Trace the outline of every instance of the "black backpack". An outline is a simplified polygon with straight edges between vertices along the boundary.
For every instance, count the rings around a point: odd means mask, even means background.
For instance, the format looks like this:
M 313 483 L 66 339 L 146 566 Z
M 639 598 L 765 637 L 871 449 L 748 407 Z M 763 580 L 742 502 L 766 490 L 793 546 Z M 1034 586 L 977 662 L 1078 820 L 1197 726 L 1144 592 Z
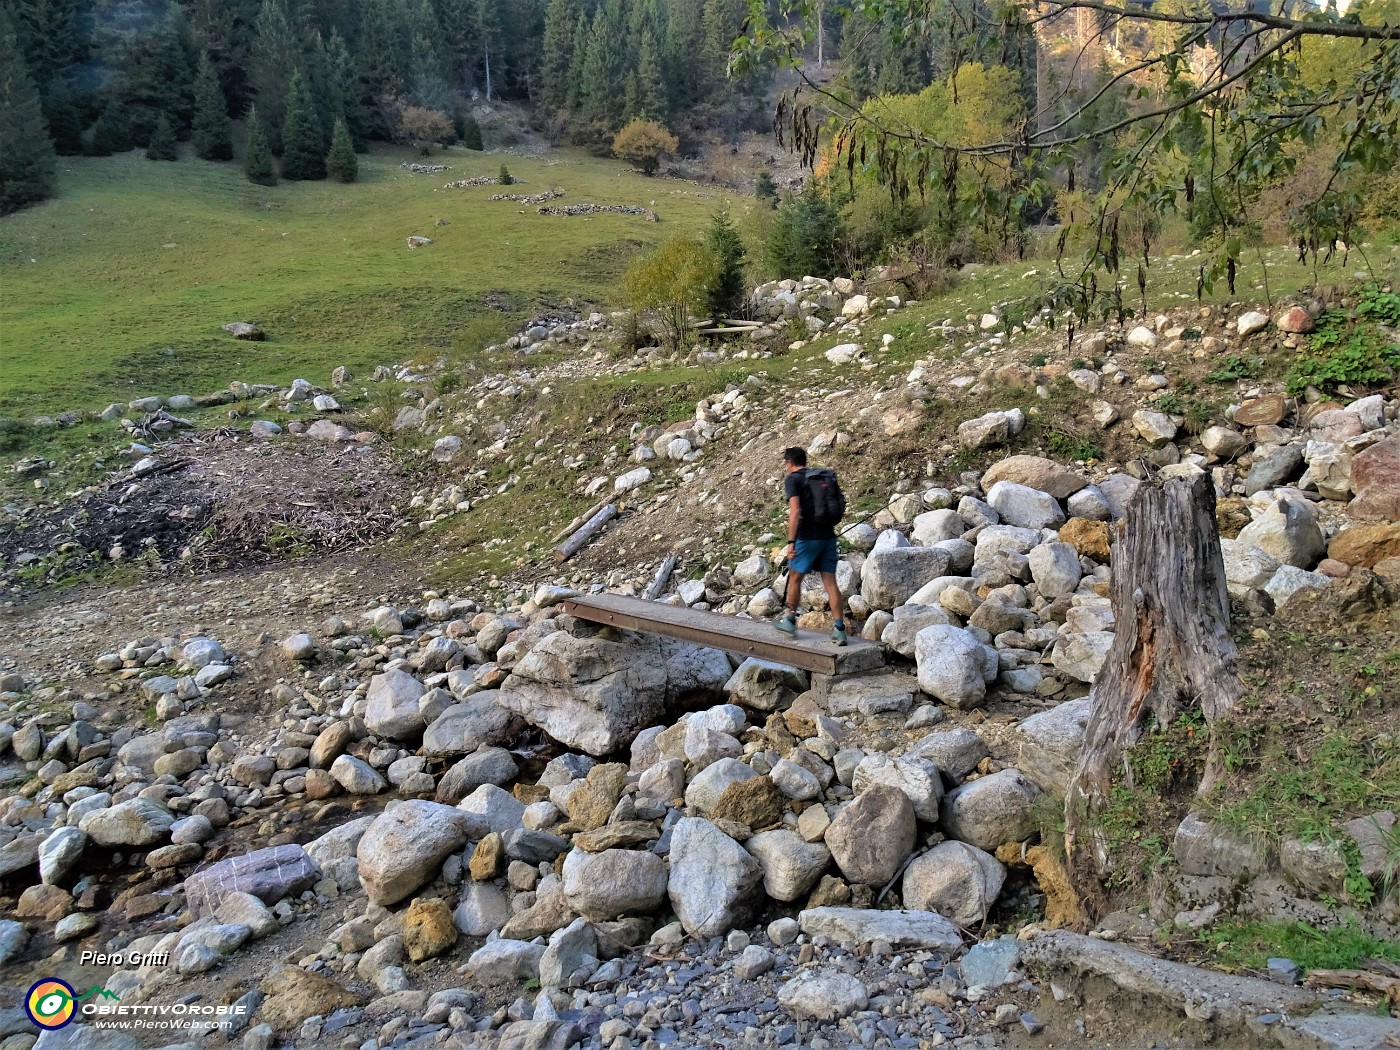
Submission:
M 846 512 L 847 502 L 839 483 L 836 472 L 830 468 L 812 468 L 804 471 L 805 488 L 807 497 L 803 505 L 804 516 L 813 524 L 833 527 L 841 521 Z

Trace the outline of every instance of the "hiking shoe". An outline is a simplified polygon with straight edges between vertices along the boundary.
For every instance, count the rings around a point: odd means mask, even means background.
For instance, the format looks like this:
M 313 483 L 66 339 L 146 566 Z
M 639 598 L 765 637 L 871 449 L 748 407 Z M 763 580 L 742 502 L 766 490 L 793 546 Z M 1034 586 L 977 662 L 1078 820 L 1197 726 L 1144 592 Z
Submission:
M 797 635 L 797 626 L 793 617 L 785 614 L 773 621 L 773 625 L 775 629 L 795 639 Z
M 843 625 L 834 625 L 831 634 L 831 640 L 837 647 L 847 645 L 847 636 Z

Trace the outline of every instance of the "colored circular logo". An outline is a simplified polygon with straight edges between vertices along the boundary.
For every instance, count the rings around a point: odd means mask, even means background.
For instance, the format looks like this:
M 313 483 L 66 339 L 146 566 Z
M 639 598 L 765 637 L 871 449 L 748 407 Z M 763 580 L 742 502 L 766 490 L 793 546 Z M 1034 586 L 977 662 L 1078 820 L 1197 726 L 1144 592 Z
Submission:
M 45 1029 L 56 1029 L 64 1027 L 72 1021 L 75 1013 L 75 993 L 72 987 L 61 979 L 47 978 L 36 982 L 29 991 L 25 1004 L 28 1015 L 35 1025 Z

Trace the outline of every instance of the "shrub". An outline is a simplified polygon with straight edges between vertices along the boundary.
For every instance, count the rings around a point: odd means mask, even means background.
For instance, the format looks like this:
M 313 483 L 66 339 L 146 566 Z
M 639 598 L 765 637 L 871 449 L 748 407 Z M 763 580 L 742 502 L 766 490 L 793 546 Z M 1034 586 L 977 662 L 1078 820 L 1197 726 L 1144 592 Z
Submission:
M 648 176 L 653 176 L 658 169 L 663 156 L 675 153 L 679 147 L 678 139 L 658 122 L 635 118 L 619 131 L 613 140 L 612 149 L 615 156 L 628 162 Z
M 656 321 L 663 344 L 671 353 L 678 349 L 684 339 L 691 315 L 705 304 L 717 275 L 715 256 L 700 241 L 682 236 L 675 236 L 665 241 L 652 252 L 636 260 L 629 268 L 624 279 L 624 294 L 633 309 L 647 314 Z
M 433 147 L 454 137 L 457 132 L 450 118 L 443 112 L 416 105 L 411 105 L 403 108 L 398 120 L 395 136 L 398 143 L 413 146 L 426 156 L 432 152 Z

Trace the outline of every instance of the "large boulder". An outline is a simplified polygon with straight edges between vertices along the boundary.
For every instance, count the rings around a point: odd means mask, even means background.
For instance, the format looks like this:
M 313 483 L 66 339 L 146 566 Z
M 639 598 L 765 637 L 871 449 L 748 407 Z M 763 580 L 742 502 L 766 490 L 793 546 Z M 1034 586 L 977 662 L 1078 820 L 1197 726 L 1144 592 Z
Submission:
M 1092 714 L 1093 702 L 1090 697 L 1082 697 L 1028 717 L 1017 726 L 1015 735 L 1019 742 L 1017 766 L 1042 790 L 1057 796 L 1064 795 L 1073 776 L 1084 745 L 1088 722 Z
M 494 746 L 507 742 L 512 714 L 499 703 L 499 693 L 495 690 L 485 690 L 468 697 L 461 703 L 450 706 L 428 725 L 423 735 L 423 750 L 426 755 L 436 758 L 469 754 L 483 744 Z
M 571 909 L 590 921 L 606 921 L 629 915 L 643 915 L 655 910 L 666 896 L 668 879 L 665 863 L 656 854 L 628 849 L 609 849 L 595 854 L 574 849 L 565 858 L 562 871 L 564 891 Z
M 96 845 L 108 847 L 151 847 L 168 841 L 171 827 L 175 820 L 174 814 L 153 800 L 138 796 L 108 808 L 89 812 L 80 819 L 79 827 Z
M 925 759 L 933 763 L 948 781 L 955 785 L 962 782 L 991 752 L 982 737 L 971 729 L 959 728 L 930 734 L 920 739 L 904 756 L 908 759 Z
M 388 906 L 405 899 L 436 876 L 444 860 L 464 845 L 470 832 L 486 832 L 473 818 L 455 808 L 425 801 L 414 800 L 401 803 L 378 816 L 360 838 L 356 852 L 361 881 L 372 903 Z
M 1074 593 L 1079 584 L 1082 574 L 1078 549 L 1066 542 L 1053 542 L 1034 547 L 1028 556 L 1029 567 L 1034 581 L 1041 596 L 1050 599 Z
M 372 734 L 397 740 L 416 741 L 423 733 L 424 721 L 419 709 L 419 701 L 426 692 L 426 687 L 414 676 L 398 669 L 389 669 L 371 679 L 364 716 L 365 726 Z
M 227 897 L 236 893 L 249 894 L 270 905 L 312 886 L 321 876 L 320 869 L 301 845 L 286 844 L 264 848 L 220 861 L 188 877 L 185 881 L 186 900 L 192 914 L 197 918 L 213 914 Z
M 1384 559 L 1400 557 L 1400 524 L 1375 524 L 1355 526 L 1340 530 L 1329 542 L 1328 557 L 1348 565 L 1371 568 Z
M 1017 527 L 1033 529 L 1056 529 L 1067 520 L 1057 500 L 1045 492 L 1009 481 L 999 481 L 987 492 L 986 500 L 998 513 L 1004 523 Z
M 842 873 L 850 882 L 882 887 L 893 878 L 913 848 L 917 830 L 916 815 L 908 797 L 897 788 L 878 783 L 864 792 L 843 808 L 826 832 L 825 841 Z
M 1106 660 L 1114 639 L 1114 633 L 1105 631 L 1090 631 L 1082 633 L 1063 634 L 1056 642 L 1052 654 L 1052 662 L 1057 671 L 1083 683 L 1092 683 Z
M 721 651 L 653 637 L 627 634 L 620 638 L 577 637 L 563 630 L 549 635 L 517 663 L 499 691 L 501 704 L 565 745 L 601 757 L 629 744 L 641 730 L 660 721 L 670 705 L 703 694 L 718 698 L 732 673 L 728 657 Z
M 858 795 L 877 785 L 891 786 L 903 792 L 909 800 L 918 818 L 932 823 L 938 821 L 940 801 L 943 795 L 942 781 L 939 770 L 931 761 L 918 758 L 893 758 L 881 752 L 871 752 L 857 765 L 852 778 L 851 789 Z
M 909 908 L 938 913 L 964 928 L 982 924 L 1001 891 L 1006 875 L 1004 866 L 988 853 L 964 842 L 945 841 L 914 860 L 905 870 L 902 886 L 903 903 Z
M 784 665 L 752 657 L 744 660 L 722 688 L 737 703 L 754 710 L 769 712 L 786 708 L 797 696 L 809 688 L 806 672 Z
M 989 491 L 999 482 L 1008 481 L 1046 493 L 1057 499 L 1065 499 L 1087 486 L 1090 482 L 1084 476 L 1047 458 L 1029 455 L 1013 455 L 994 464 L 981 477 L 981 486 L 984 491 Z
M 1400 434 L 1377 443 L 1357 454 L 1351 463 L 1351 484 L 1355 495 L 1348 507 L 1351 513 L 1362 518 L 1400 522 Z
M 1240 597 L 1247 591 L 1262 588 L 1278 570 L 1280 563 L 1272 554 L 1250 544 L 1222 538 L 1220 542 L 1228 590 L 1233 596 Z
M 746 923 L 755 904 L 755 890 L 764 877 L 763 867 L 742 846 L 709 821 L 699 818 L 681 818 L 672 831 L 668 890 L 673 910 L 687 932 L 694 937 L 718 936 Z
M 951 556 L 942 549 L 909 546 L 891 549 L 872 551 L 867 557 L 861 570 L 861 595 L 872 608 L 891 610 L 905 603 L 911 596 L 932 579 L 947 573 Z
M 1237 542 L 1260 548 L 1284 564 L 1306 569 L 1313 567 L 1325 554 L 1326 542 L 1319 524 L 1317 512 L 1311 504 L 1297 499 L 1279 498 L 1238 534 Z
M 924 692 L 958 709 L 969 709 L 979 706 L 985 698 L 987 684 L 994 681 L 999 669 L 996 654 L 965 629 L 946 625 L 932 625 L 922 629 L 915 638 L 915 654 L 918 684 Z
M 817 882 L 830 863 L 831 854 L 828 848 L 820 842 L 807 842 L 796 832 L 784 829 L 758 833 L 746 841 L 745 847 L 759 862 L 763 870 L 764 891 L 773 899 L 781 901 L 794 901 L 804 897 Z
M 1030 809 L 1040 791 L 1030 779 L 1017 768 L 1003 770 L 960 786 L 944 797 L 941 812 L 941 821 L 945 832 L 952 838 L 991 852 L 1004 843 L 1025 841 L 1038 830 Z

